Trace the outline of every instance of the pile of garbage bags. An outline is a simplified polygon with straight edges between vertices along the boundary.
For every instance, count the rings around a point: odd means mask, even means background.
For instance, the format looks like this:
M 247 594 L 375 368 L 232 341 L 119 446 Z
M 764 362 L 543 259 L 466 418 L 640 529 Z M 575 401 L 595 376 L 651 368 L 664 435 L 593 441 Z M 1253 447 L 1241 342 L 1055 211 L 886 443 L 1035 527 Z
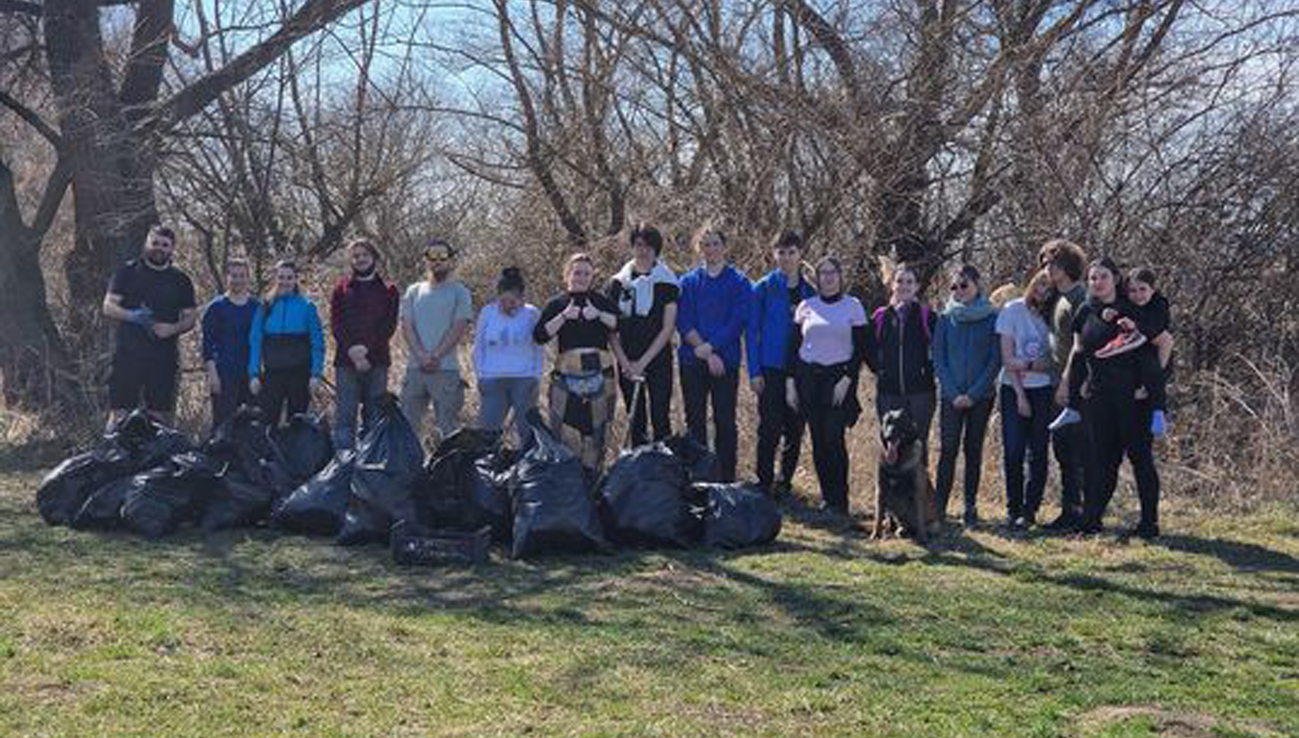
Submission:
M 465 428 L 444 439 L 428 458 L 394 396 L 387 395 L 368 409 L 364 433 L 355 450 L 335 452 L 327 424 L 311 415 L 296 416 L 284 427 L 271 429 L 255 408 L 242 408 L 196 447 L 183 434 L 155 423 L 141 411 L 129 415 L 112 428 L 95 448 L 66 460 L 48 474 L 35 494 L 40 515 L 50 524 L 100 530 L 122 529 L 154 539 L 191 526 L 206 531 L 263 526 L 289 533 L 332 538 L 340 545 L 391 544 L 397 561 L 407 563 L 432 550 L 442 562 L 462 535 L 465 560 L 479 560 L 488 541 L 501 545 L 516 559 L 559 553 L 606 552 L 617 546 L 647 548 L 744 548 L 768 544 L 778 536 L 782 519 L 773 501 L 752 486 L 717 483 L 717 458 L 690 439 L 680 438 L 624 451 L 592 490 L 588 485 L 579 459 L 550 431 L 537 410 L 526 419 L 535 440 L 523 454 L 503 445 L 501 433 Z

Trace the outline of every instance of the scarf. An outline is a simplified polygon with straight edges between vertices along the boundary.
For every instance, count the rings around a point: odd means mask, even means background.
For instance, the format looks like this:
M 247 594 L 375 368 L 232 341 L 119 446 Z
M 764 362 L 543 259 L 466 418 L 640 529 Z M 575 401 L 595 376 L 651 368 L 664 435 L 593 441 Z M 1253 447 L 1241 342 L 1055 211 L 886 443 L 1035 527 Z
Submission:
M 627 262 L 624 266 L 613 278 L 620 286 L 619 308 L 622 315 L 643 317 L 649 315 L 654 303 L 654 290 L 656 285 L 661 284 L 678 285 L 676 275 L 661 261 L 657 259 L 649 274 L 643 275 L 633 275 L 635 264 L 634 260 Z
M 993 305 L 984 296 L 979 296 L 969 306 L 954 299 L 949 299 L 943 311 L 944 315 L 952 317 L 956 323 L 971 323 L 980 321 L 996 314 L 997 308 Z

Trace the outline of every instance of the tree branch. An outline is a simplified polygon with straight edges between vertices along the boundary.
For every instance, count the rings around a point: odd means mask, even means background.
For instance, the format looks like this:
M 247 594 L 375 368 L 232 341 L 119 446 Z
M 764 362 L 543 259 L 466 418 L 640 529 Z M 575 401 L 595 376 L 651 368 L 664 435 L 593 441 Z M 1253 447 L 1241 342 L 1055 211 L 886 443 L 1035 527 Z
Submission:
M 21 119 L 37 131 L 57 150 L 62 148 L 62 139 L 59 133 L 39 116 L 36 112 L 27 107 L 4 91 L 0 89 L 0 103 L 11 110 Z

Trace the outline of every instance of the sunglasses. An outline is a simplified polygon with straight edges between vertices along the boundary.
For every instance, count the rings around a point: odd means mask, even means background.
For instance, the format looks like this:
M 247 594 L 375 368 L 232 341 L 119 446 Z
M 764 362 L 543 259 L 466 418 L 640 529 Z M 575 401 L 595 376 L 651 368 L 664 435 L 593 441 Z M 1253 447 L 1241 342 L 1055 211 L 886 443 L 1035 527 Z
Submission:
M 964 290 L 970 286 L 970 283 L 966 281 L 961 281 L 959 282 L 955 282 L 951 284 L 950 289 L 952 291 Z

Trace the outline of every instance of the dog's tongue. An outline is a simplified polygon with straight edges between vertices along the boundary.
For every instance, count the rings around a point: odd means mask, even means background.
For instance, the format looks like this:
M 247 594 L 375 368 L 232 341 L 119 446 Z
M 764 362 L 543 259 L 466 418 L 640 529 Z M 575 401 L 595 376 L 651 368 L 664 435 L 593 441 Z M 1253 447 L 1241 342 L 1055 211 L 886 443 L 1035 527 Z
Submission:
M 895 440 L 886 444 L 885 455 L 885 461 L 890 464 L 896 463 L 898 455 L 898 444 Z

